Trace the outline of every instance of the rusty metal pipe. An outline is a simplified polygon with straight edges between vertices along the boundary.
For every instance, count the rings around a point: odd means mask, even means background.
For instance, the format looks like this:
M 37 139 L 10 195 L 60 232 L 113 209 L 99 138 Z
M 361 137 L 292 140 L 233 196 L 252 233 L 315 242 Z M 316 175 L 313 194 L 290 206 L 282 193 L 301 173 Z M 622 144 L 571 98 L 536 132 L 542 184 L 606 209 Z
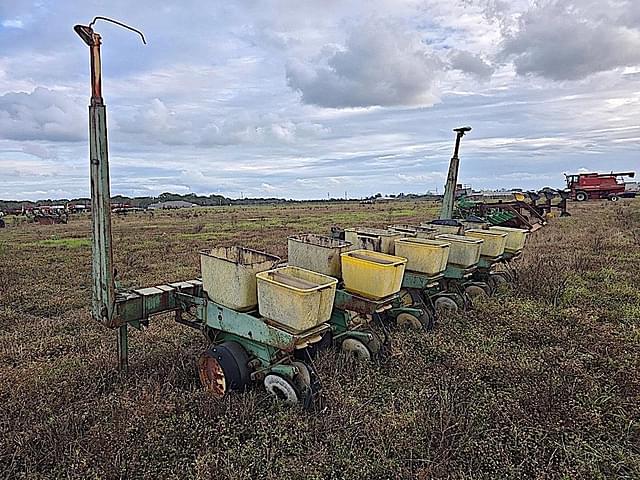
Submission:
M 99 34 L 95 33 L 93 34 L 94 42 L 90 48 L 91 66 L 91 106 L 104 105 L 104 102 L 102 96 L 102 83 L 101 60 L 100 48 L 101 44 L 101 38 Z

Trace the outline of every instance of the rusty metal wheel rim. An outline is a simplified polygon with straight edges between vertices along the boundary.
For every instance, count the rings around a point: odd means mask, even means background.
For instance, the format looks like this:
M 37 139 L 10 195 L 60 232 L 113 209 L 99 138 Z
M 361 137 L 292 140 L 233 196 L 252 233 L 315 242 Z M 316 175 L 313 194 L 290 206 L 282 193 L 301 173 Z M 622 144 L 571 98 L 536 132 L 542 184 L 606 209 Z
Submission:
M 217 359 L 204 353 L 199 360 L 199 374 L 202 385 L 217 398 L 223 397 L 227 391 L 226 379 L 224 371 Z

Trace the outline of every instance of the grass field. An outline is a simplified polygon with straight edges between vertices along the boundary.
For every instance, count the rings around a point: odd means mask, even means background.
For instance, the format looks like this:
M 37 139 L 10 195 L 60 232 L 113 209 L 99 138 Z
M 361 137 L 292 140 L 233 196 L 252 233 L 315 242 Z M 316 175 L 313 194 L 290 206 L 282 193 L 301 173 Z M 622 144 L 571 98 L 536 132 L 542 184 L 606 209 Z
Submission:
M 205 346 L 203 337 L 165 317 L 157 318 L 146 332 L 131 334 L 131 372 L 121 377 L 115 370 L 115 334 L 90 320 L 90 226 L 88 217 L 74 217 L 67 225 L 41 226 L 27 223 L 0 231 L 0 478 L 246 478 L 640 478 L 640 201 L 571 205 L 572 217 L 555 219 L 531 237 L 518 267 L 520 274 L 516 288 L 480 305 L 475 311 L 443 319 L 430 335 L 396 330 L 392 357 L 382 364 L 359 365 L 330 349 L 317 359 L 323 387 L 324 409 L 312 413 L 286 407 L 270 399 L 260 388 L 217 401 L 201 390 L 193 363 Z M 115 260 L 122 286 L 142 286 L 197 277 L 199 250 L 215 244 L 251 246 L 286 257 L 286 236 L 298 232 L 326 233 L 332 224 L 383 226 L 393 223 L 408 223 L 435 217 L 434 203 L 395 203 L 376 205 L 296 205 L 272 207 L 223 207 L 114 217 Z

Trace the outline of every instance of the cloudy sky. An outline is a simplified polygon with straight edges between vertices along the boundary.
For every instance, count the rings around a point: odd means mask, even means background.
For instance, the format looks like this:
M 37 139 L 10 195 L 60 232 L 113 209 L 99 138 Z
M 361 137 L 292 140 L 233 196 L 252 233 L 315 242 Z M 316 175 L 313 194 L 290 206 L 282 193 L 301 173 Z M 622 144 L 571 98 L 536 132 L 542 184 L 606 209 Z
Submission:
M 164 192 L 305 198 L 382 193 L 441 191 L 453 144 L 452 128 L 469 124 L 474 129 L 462 142 L 461 181 L 476 187 L 562 187 L 564 172 L 580 170 L 640 169 L 640 0 L 232 0 L 133 1 L 0 0 L 0 198 L 29 199 L 87 196 L 89 187 L 87 151 L 88 49 L 71 29 L 75 23 L 88 23 L 95 14 L 113 17 L 143 30 L 149 43 L 145 47 L 134 34 L 103 22 L 96 25 L 103 38 L 104 94 L 109 116 L 112 194 L 153 195 Z

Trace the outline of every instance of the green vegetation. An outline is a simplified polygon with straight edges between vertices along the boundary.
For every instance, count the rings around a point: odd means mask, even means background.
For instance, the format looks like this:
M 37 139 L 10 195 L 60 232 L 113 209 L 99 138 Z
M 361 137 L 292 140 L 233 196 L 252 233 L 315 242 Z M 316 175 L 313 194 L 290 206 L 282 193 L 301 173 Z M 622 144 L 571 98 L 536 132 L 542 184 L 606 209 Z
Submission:
M 394 330 L 393 356 L 382 364 L 358 365 L 332 350 L 323 353 L 316 362 L 322 381 L 324 404 L 314 413 L 283 407 L 258 388 L 220 400 L 213 399 L 200 389 L 194 362 L 206 344 L 198 333 L 175 323 L 171 316 L 154 320 L 148 330 L 131 334 L 131 372 L 123 378 L 115 370 L 115 334 L 90 320 L 90 248 L 54 249 L 45 241 L 87 240 L 90 230 L 88 217 L 73 217 L 69 225 L 22 225 L 2 231 L 4 248 L 0 249 L 0 478 L 38 479 L 51 478 L 288 478 L 488 478 L 640 478 L 640 255 L 640 201 L 572 203 L 572 217 L 552 219 L 548 226 L 532 235 L 518 266 L 518 281 L 512 290 L 481 304 L 475 311 L 443 319 L 430 335 Z M 114 219 L 115 259 L 121 281 L 140 286 L 195 277 L 198 273 L 198 251 L 214 244 L 241 244 L 286 256 L 286 236 L 300 231 L 327 232 L 331 224 L 381 226 L 393 223 L 412 223 L 435 217 L 435 206 L 425 201 L 372 205 L 347 204 L 228 207 L 134 215 Z
M 72 249 L 84 247 L 91 247 L 91 240 L 87 238 L 56 238 L 52 239 L 40 240 L 30 245 L 50 247 L 62 247 Z

